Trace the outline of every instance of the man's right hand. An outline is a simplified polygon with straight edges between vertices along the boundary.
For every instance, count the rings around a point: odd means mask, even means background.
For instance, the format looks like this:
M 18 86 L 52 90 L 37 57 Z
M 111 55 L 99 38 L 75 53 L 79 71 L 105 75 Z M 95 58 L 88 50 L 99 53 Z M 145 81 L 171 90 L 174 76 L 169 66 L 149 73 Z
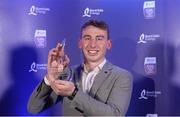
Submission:
M 58 43 L 56 47 L 57 48 L 54 48 L 49 51 L 48 58 L 47 73 L 47 79 L 51 85 L 51 81 L 52 82 L 58 78 L 63 71 L 68 65 L 70 61 L 67 55 L 64 54 L 64 48 L 62 44 Z

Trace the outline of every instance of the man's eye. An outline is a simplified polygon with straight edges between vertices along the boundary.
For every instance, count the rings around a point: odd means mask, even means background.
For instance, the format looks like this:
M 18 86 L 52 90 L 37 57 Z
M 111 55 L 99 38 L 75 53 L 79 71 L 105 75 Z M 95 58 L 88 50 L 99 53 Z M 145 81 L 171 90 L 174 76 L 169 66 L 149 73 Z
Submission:
M 97 37 L 96 40 L 103 40 L 103 38 L 101 37 Z
M 90 38 L 84 38 L 84 40 L 90 40 Z

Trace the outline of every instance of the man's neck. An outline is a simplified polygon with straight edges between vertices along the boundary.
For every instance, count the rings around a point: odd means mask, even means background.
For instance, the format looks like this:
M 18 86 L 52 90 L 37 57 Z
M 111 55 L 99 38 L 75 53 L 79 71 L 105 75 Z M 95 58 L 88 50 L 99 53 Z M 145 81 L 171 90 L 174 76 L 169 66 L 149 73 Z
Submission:
M 91 62 L 85 61 L 84 64 L 86 68 L 86 69 L 89 73 L 91 71 L 105 60 L 105 58 L 100 61 L 98 62 Z

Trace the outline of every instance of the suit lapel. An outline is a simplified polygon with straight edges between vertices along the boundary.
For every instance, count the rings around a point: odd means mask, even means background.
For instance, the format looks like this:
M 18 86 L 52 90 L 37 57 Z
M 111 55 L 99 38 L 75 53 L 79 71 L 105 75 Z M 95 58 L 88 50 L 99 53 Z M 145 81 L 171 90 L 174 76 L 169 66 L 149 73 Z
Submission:
M 94 80 L 93 84 L 89 93 L 93 98 L 100 87 L 107 78 L 109 75 L 112 68 L 112 65 L 108 62 L 107 62 L 102 69 L 96 76 Z
M 78 88 L 81 88 L 82 86 L 82 65 L 78 66 L 76 69 L 75 67 L 74 76 L 74 80 L 76 81 L 74 81 Z

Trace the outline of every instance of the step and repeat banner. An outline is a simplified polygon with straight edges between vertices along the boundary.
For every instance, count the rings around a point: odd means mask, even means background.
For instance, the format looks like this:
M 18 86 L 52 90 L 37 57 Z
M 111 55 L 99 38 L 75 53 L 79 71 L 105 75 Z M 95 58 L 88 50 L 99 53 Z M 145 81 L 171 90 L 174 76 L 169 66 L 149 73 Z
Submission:
M 180 11 L 180 0 L 94 0 L 13 0 L 1 0 L 0 3 L 0 88 L 0 115 L 33 115 L 27 112 L 27 103 L 30 95 L 35 87 L 43 78 L 46 73 L 48 51 L 64 39 L 66 39 L 66 45 L 65 50 L 71 60 L 70 65 L 75 65 L 83 62 L 81 51 L 78 47 L 78 41 L 80 34 L 80 29 L 83 23 L 91 19 L 103 20 L 109 24 L 110 30 L 110 35 L 113 44 L 112 49 L 108 51 L 107 58 L 108 60 L 117 65 L 130 71 L 134 77 L 132 99 L 127 114 L 129 116 L 152 116 L 154 117 L 166 115 L 180 115 L 180 59 L 180 15 L 178 11 Z M 62 115 L 61 103 L 58 103 L 51 108 L 37 115 Z

